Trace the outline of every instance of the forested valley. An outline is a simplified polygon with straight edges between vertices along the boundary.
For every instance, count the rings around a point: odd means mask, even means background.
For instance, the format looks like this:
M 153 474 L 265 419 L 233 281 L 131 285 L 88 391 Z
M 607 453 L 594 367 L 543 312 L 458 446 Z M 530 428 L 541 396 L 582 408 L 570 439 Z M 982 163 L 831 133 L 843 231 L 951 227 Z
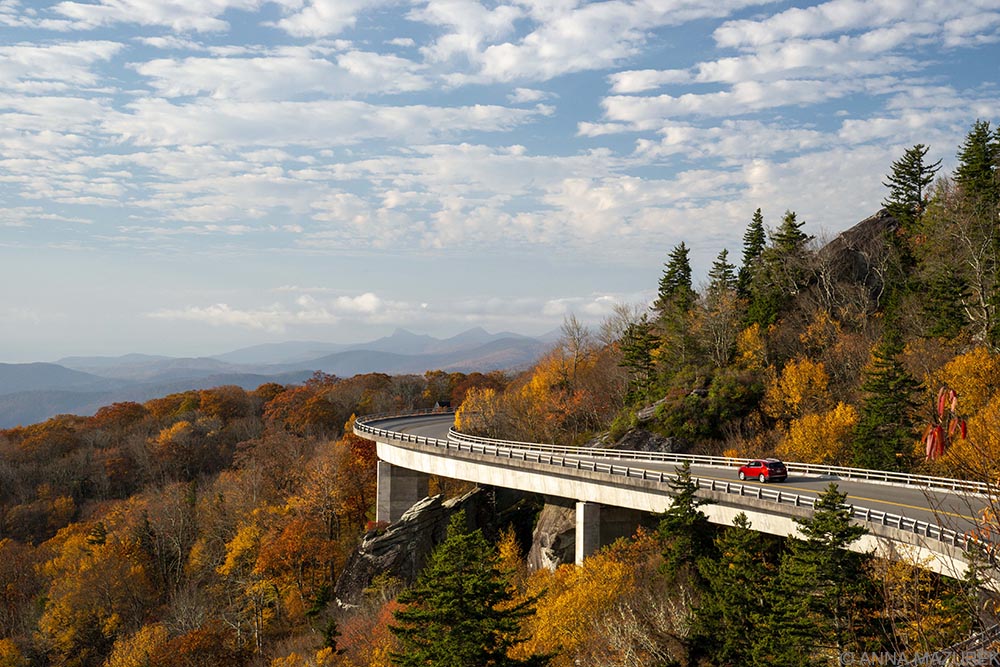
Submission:
M 457 518 L 417 582 L 376 576 L 359 605 L 339 606 L 333 588 L 362 535 L 384 530 L 373 522 L 376 450 L 350 430 L 355 416 L 427 408 L 446 401 L 457 408 L 456 424 L 467 433 L 560 444 L 608 446 L 641 432 L 674 451 L 848 465 L 997 482 L 1000 467 L 1000 132 L 977 120 L 960 148 L 955 173 L 945 175 L 927 146 L 915 145 L 886 167 L 884 209 L 826 243 L 808 236 L 795 212 L 749 211 L 739 265 L 722 250 L 703 284 L 694 285 L 688 247 L 680 242 L 667 253 L 656 300 L 650 307 L 622 304 L 595 330 L 568 316 L 559 343 L 529 370 L 485 374 L 432 371 L 420 376 L 361 375 L 346 379 L 318 374 L 302 386 L 221 387 L 105 407 L 90 417 L 67 415 L 0 432 L 0 666 L 112 667 L 226 665 L 285 667 L 410 664 L 691 665 L 824 665 L 870 651 L 914 655 L 949 647 L 992 621 L 994 609 L 977 584 L 996 569 L 990 552 L 961 580 L 933 575 L 919 563 L 891 562 L 844 550 L 864 532 L 843 514 L 844 497 L 832 486 L 796 541 L 758 534 L 744 521 L 722 530 L 707 523 L 684 469 L 672 486 L 675 508 L 657 520 L 660 526 L 603 550 L 582 565 L 530 570 L 514 529 L 489 536 Z M 441 612 L 462 582 L 474 583 L 486 605 L 465 610 L 483 622 L 453 637 Z M 453 497 L 469 490 L 453 480 L 434 479 L 431 492 Z M 995 514 L 981 516 L 980 537 L 989 538 L 1000 529 Z

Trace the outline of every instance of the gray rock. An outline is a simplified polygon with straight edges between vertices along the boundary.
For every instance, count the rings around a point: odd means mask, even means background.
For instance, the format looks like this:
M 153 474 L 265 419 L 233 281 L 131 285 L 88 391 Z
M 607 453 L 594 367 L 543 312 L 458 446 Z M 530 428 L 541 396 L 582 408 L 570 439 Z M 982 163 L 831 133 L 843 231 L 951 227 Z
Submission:
M 425 565 L 434 548 L 445 539 L 448 525 L 453 514 L 464 509 L 468 529 L 480 528 L 489 541 L 495 540 L 500 531 L 512 525 L 522 544 L 527 543 L 530 528 L 540 506 L 540 498 L 500 488 L 477 488 L 462 496 L 447 500 L 439 496 L 425 498 L 414 505 L 396 522 L 382 530 L 369 532 L 351 555 L 336 583 L 334 595 L 342 606 L 358 605 L 362 602 L 373 581 L 380 577 L 383 582 L 390 578 L 405 586 L 413 583 Z
M 610 449 L 617 449 L 648 452 L 672 453 L 686 450 L 689 444 L 685 439 L 673 437 L 667 437 L 639 428 L 628 430 L 618 441 L 606 446 Z
M 472 527 L 486 500 L 487 493 L 478 488 L 460 497 L 444 501 L 440 495 L 423 499 L 410 508 L 400 519 L 382 531 L 372 531 L 365 535 L 359 547 L 353 552 L 339 578 L 335 588 L 335 596 L 342 605 L 353 605 L 359 603 L 375 577 L 385 575 L 395 578 L 407 585 L 413 583 L 435 547 L 444 540 L 451 517 L 460 510 L 465 510 L 467 520 Z
M 575 563 L 575 541 L 576 513 L 575 504 L 570 506 L 547 503 L 540 512 L 532 537 L 532 542 L 527 559 L 529 569 L 534 570 L 545 568 L 552 570 L 562 563 Z

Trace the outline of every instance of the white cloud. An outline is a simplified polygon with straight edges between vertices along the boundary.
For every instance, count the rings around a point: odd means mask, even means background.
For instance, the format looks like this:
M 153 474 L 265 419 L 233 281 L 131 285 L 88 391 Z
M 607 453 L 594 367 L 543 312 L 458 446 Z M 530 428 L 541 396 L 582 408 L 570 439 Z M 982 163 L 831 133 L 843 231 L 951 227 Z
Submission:
M 101 76 L 93 69 L 97 63 L 109 60 L 122 50 L 123 44 L 111 41 L 82 41 L 51 44 L 19 44 L 0 46 L 0 88 L 21 88 L 33 84 L 30 92 L 40 92 L 45 89 L 64 90 L 68 87 L 93 86 L 99 82 Z
M 193 306 L 182 309 L 167 309 L 150 312 L 147 317 L 163 320 L 184 320 L 201 322 L 214 326 L 234 326 L 276 332 L 283 332 L 290 317 L 289 313 L 279 306 L 272 306 L 268 308 L 247 310 L 235 309 L 224 303 L 220 303 L 205 307 Z
M 337 34 L 350 27 L 354 26 L 359 15 L 366 11 L 391 3 L 391 0 L 279 0 L 291 11 L 290 15 L 272 24 L 296 37 L 320 37 Z
M 72 20 L 76 29 L 87 29 L 119 23 L 166 26 L 176 31 L 217 32 L 227 30 L 230 24 L 219 17 L 230 9 L 257 10 L 265 0 L 200 0 L 193 2 L 170 0 L 100 0 L 95 3 L 66 1 L 54 4 L 53 11 Z
M 692 74 L 685 70 L 657 70 L 648 69 L 644 70 L 632 70 L 615 73 L 608 77 L 612 85 L 612 93 L 627 94 L 643 92 L 657 88 L 667 84 L 676 84 L 692 82 Z
M 907 26 L 917 26 L 917 32 L 945 28 L 951 45 L 963 44 L 974 37 L 992 33 L 996 25 L 998 5 L 993 1 L 961 3 L 932 0 L 832 0 L 816 6 L 804 8 L 793 8 L 761 20 L 731 21 L 719 27 L 714 34 L 717 44 L 722 47 L 756 47 L 785 40 L 862 30 L 869 30 L 898 23 Z
M 482 105 L 462 107 L 402 106 L 382 106 L 359 101 L 276 102 L 254 102 L 200 99 L 188 104 L 173 104 L 164 99 L 147 97 L 128 104 L 125 112 L 109 113 L 102 124 L 103 131 L 136 145 L 195 145 L 210 144 L 226 146 L 331 146 L 356 144 L 365 140 L 380 139 L 418 143 L 441 137 L 450 137 L 469 131 L 488 132 L 508 130 L 552 112 L 546 108 L 519 109 Z
M 497 82 L 521 80 L 547 80 L 566 73 L 607 68 L 638 54 L 653 30 L 702 18 L 725 16 L 742 7 L 765 4 L 767 0 L 672 0 L 655 4 L 632 0 L 609 0 L 584 4 L 565 2 L 523 2 L 524 10 L 503 4 L 489 10 L 470 0 L 430 0 L 425 8 L 411 11 L 410 18 L 452 29 L 424 50 L 429 59 L 444 62 L 460 56 L 472 65 L 471 73 L 456 72 L 446 78 L 454 84 Z M 503 42 L 512 34 L 519 19 L 526 19 L 533 28 L 521 37 Z
M 508 103 L 519 104 L 535 103 L 552 97 L 552 94 L 545 91 L 535 89 L 518 87 L 512 93 L 507 96 Z
M 295 100 L 317 95 L 347 97 L 361 93 L 390 93 L 419 90 L 429 87 L 429 82 L 420 72 L 422 66 L 397 56 L 355 51 L 339 54 L 333 61 L 319 56 L 307 49 L 285 49 L 281 55 L 249 58 L 218 57 L 214 58 L 190 57 L 182 60 L 160 59 L 133 65 L 137 72 L 148 79 L 156 91 L 169 98 L 205 95 L 218 99 L 259 100 Z

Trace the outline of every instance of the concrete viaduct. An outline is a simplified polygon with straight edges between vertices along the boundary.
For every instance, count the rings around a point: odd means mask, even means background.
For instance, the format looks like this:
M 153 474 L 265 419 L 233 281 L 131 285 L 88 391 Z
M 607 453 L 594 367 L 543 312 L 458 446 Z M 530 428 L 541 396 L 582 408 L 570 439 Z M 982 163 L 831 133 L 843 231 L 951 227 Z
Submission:
M 736 459 L 551 446 L 471 437 L 453 430 L 453 414 L 433 414 L 358 418 L 354 428 L 355 434 L 376 441 L 379 460 L 377 520 L 390 522 L 398 520 L 409 507 L 426 496 L 430 474 L 536 494 L 576 504 L 576 562 L 619 537 L 631 535 L 644 515 L 664 512 L 671 504 L 668 485 L 681 461 L 689 460 L 703 496 L 712 502 L 701 507 L 711 522 L 730 525 L 739 512 L 746 513 L 754 530 L 784 536 L 796 534 L 795 518 L 809 516 L 815 499 L 832 480 L 847 494 L 854 518 L 870 531 L 852 547 L 859 551 L 874 551 L 882 557 L 907 559 L 940 573 L 959 578 L 966 572 L 967 552 L 979 543 L 973 537 L 980 522 L 980 511 L 989 505 L 992 494 L 986 484 L 939 478 L 786 462 L 790 478 L 784 483 L 766 485 L 736 480 Z

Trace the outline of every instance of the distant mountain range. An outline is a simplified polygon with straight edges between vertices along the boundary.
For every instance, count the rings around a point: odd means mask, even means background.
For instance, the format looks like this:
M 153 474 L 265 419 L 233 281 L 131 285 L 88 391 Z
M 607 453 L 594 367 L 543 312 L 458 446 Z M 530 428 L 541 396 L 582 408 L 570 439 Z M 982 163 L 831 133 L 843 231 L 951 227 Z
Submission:
M 99 407 L 120 401 L 141 401 L 181 391 L 233 384 L 250 390 L 266 382 L 301 383 L 318 370 L 345 378 L 361 373 L 418 374 L 437 369 L 453 372 L 485 371 L 527 368 L 549 349 L 558 336 L 554 333 L 536 338 L 506 332 L 493 334 L 476 327 L 451 338 L 440 339 L 399 329 L 389 336 L 368 343 L 342 344 L 319 342 L 291 342 L 257 345 L 209 357 L 183 358 L 137 354 L 109 357 L 67 357 L 51 363 L 0 364 L 0 428 L 39 422 L 57 414 L 92 415 Z

